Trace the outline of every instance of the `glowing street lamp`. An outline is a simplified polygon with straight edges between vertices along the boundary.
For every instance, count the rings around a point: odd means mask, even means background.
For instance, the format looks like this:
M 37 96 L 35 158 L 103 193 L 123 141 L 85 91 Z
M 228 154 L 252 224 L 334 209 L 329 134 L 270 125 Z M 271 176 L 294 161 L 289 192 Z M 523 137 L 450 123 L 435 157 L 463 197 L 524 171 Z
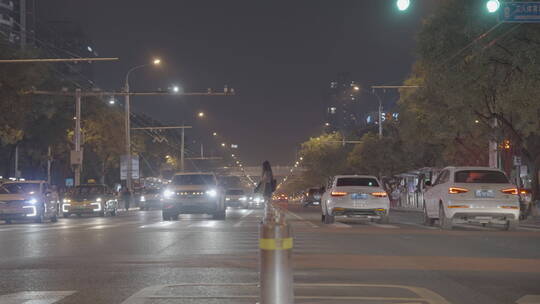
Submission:
M 500 7 L 500 1 L 498 0 L 490 0 L 486 2 L 486 7 L 489 13 L 494 13 L 498 11 Z
M 196 115 L 200 118 L 204 118 L 205 117 L 205 113 L 204 112 L 200 112 Z
M 398 8 L 400 11 L 404 11 L 408 9 L 410 5 L 410 0 L 397 0 L 396 4 Z

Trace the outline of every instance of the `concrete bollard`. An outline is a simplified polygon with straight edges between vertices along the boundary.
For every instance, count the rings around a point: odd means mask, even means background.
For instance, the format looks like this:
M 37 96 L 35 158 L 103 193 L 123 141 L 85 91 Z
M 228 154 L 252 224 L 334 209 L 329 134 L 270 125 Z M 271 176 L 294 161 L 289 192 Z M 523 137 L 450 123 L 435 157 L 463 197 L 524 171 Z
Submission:
M 259 234 L 260 262 L 259 269 L 260 273 L 259 277 L 260 283 L 260 304 L 294 304 L 294 291 L 292 267 L 292 257 L 293 239 L 290 227 L 287 223 L 283 214 L 277 209 L 272 206 L 268 206 L 264 218 L 259 227 Z

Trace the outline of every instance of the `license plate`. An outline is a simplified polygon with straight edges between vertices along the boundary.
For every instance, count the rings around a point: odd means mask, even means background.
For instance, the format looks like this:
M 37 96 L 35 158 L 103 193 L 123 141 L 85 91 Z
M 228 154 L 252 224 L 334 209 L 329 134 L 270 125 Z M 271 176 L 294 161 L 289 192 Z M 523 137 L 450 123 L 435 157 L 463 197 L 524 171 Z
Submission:
M 488 216 L 478 216 L 476 217 L 475 218 L 475 219 L 480 220 L 491 220 L 492 218 Z
M 492 198 L 494 197 L 494 193 L 493 190 L 476 190 L 475 195 L 476 197 L 481 198 Z
M 351 196 L 352 199 L 367 199 L 368 197 L 368 195 L 364 193 L 353 193 Z

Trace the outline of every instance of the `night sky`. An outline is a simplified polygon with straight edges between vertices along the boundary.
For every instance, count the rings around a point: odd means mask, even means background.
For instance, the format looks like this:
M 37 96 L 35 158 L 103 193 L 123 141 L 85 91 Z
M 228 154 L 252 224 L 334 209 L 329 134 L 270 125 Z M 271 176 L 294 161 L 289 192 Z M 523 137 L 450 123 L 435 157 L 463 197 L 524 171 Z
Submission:
M 236 90 L 237 96 L 200 98 L 176 97 L 132 98 L 134 112 L 144 112 L 168 125 L 191 124 L 196 128 L 190 134 L 192 139 L 201 140 L 212 150 L 211 132 L 216 131 L 230 142 L 240 145 L 239 153 L 246 165 L 258 165 L 264 158 L 278 164 L 286 165 L 292 162 L 299 144 L 322 130 L 324 111 L 323 100 L 325 90 L 338 73 L 348 72 L 364 87 L 376 84 L 400 84 L 409 72 L 414 59 L 415 37 L 423 19 L 436 7 L 439 0 L 416 0 L 408 13 L 398 13 L 393 0 L 317 1 L 257 1 L 233 0 L 229 1 L 131 0 L 95 0 L 90 1 L 50 0 L 38 2 L 38 22 L 65 20 L 78 22 L 93 43 L 92 47 L 103 57 L 121 57 L 119 62 L 94 64 L 95 83 L 101 88 L 118 90 L 122 87 L 124 75 L 130 67 L 148 62 L 153 56 L 161 56 L 165 65 L 159 69 L 147 68 L 133 73 L 130 82 L 132 90 L 146 91 L 178 84 L 186 91 L 204 91 L 209 87 L 221 89 L 225 83 Z M 359 102 L 366 104 L 366 108 L 375 108 L 376 99 L 367 94 Z M 195 116 L 200 109 L 208 115 L 204 120 L 196 120 Z M 388 106 L 397 98 L 389 94 L 386 99 Z

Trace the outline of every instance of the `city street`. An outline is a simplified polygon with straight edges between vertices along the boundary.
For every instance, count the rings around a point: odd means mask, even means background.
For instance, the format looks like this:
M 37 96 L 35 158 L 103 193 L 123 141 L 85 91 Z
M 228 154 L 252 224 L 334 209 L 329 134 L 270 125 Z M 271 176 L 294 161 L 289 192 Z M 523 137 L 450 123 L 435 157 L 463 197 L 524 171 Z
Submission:
M 177 221 L 162 222 L 160 211 L 138 211 L 122 212 L 116 217 L 61 218 L 58 223 L 31 224 L 27 223 L 0 224 L 0 303 L 255 303 L 257 299 L 258 226 L 263 210 L 228 209 L 227 221 L 218 221 L 202 216 L 183 216 Z M 393 212 L 389 225 L 345 220 L 326 226 L 320 223 L 317 207 L 303 208 L 290 206 L 287 213 L 294 232 L 294 262 L 297 303 L 540 303 L 540 224 L 532 222 L 514 232 L 501 231 L 499 227 L 486 227 L 471 225 L 459 225 L 452 231 L 441 231 L 438 227 L 423 227 L 421 214 L 414 212 Z

